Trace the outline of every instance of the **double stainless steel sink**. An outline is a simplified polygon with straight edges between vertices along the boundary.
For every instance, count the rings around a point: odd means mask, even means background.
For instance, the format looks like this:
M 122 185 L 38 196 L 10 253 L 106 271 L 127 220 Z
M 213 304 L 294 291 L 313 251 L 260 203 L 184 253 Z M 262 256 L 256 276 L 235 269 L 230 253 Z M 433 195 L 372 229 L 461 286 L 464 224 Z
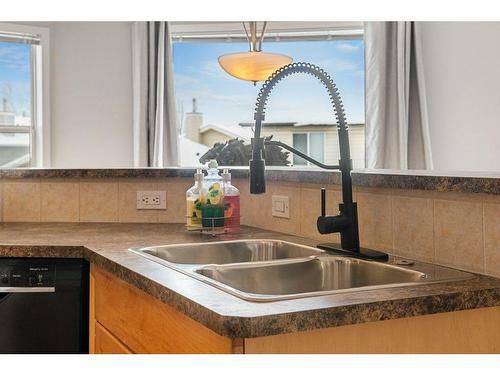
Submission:
M 323 251 L 318 249 L 282 241 L 272 240 L 239 240 L 235 241 L 229 241 L 158 246 L 139 249 L 135 249 L 141 253 L 148 254 L 173 264 L 189 264 L 193 265 L 208 264 L 223 264 L 266 261 L 294 258 L 302 258 L 323 253 Z
M 243 299 L 251 301 L 273 301 L 383 288 L 398 287 L 465 279 L 473 276 L 472 274 L 440 266 L 394 258 L 387 263 L 373 262 L 333 255 L 316 248 L 280 240 L 259 239 L 158 246 L 129 249 L 134 252 L 170 268 L 174 269 Z

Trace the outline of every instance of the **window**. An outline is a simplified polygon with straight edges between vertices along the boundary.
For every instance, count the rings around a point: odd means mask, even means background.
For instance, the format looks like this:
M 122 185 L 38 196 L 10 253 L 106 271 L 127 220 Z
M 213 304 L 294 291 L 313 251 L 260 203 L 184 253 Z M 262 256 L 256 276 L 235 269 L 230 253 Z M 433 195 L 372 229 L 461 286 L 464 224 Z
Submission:
M 41 86 L 41 35 L 23 32 L 23 26 L 0 24 L 0 168 L 42 166 L 36 162 L 42 162 L 42 158 L 36 155 L 42 155 L 42 135 Z
M 322 133 L 309 133 L 309 145 L 308 154 L 312 157 L 318 161 L 323 162 L 324 162 L 324 134 Z
M 306 154 L 308 154 L 308 139 L 307 134 L 293 134 L 293 147 L 302 152 Z M 293 155 L 293 164 L 296 165 L 307 165 L 307 162 L 303 159 L 296 155 Z
M 316 160 L 320 162 L 324 162 L 325 158 L 324 152 L 325 152 L 324 144 L 325 140 L 325 133 L 293 133 L 293 147 L 302 152 L 310 156 Z M 307 161 L 301 158 L 296 155 L 293 155 L 293 166 L 311 165 Z
M 173 24 L 173 42 L 175 85 L 178 110 L 181 158 L 181 165 L 192 166 L 199 164 L 197 159 L 217 142 L 223 142 L 236 137 L 248 142 L 252 136 L 253 114 L 256 99 L 262 83 L 253 84 L 230 76 L 221 69 L 217 61 L 220 55 L 248 50 L 241 23 L 189 23 Z M 339 88 L 345 107 L 348 122 L 357 133 L 354 138 L 364 141 L 364 47 L 361 24 L 306 22 L 269 22 L 266 31 L 266 37 L 263 44 L 263 51 L 281 53 L 291 56 L 294 60 L 314 63 L 329 72 Z M 279 83 L 271 95 L 262 132 L 264 136 L 273 135 L 273 139 L 280 140 L 301 150 L 318 160 L 330 164 L 338 164 L 338 147 L 336 122 L 327 93 L 318 81 L 306 75 L 295 75 Z M 357 146 L 351 146 L 352 158 L 356 168 L 364 168 L 364 146 L 356 142 Z M 299 158 L 290 156 L 290 165 L 315 167 Z

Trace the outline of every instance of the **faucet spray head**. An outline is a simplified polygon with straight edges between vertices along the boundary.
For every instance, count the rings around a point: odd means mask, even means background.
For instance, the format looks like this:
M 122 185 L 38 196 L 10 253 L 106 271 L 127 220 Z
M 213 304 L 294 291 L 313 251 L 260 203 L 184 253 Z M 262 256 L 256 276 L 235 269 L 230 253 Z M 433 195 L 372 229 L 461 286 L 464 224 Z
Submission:
M 252 152 L 252 158 L 249 163 L 250 181 L 250 194 L 260 194 L 265 193 L 266 189 L 265 178 L 265 162 L 262 158 L 262 154 L 264 143 L 264 138 L 251 138 Z

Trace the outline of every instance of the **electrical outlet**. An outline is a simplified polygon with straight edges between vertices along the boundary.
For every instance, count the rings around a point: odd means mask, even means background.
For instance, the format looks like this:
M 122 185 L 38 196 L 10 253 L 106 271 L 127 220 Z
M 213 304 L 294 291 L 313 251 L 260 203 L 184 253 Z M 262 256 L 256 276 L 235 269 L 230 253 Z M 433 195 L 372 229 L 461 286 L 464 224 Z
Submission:
M 273 195 L 272 198 L 272 215 L 276 217 L 289 218 L 290 218 L 289 205 L 289 197 L 287 196 L 277 196 Z
M 137 204 L 136 209 L 156 210 L 162 210 L 166 209 L 166 191 L 137 191 Z

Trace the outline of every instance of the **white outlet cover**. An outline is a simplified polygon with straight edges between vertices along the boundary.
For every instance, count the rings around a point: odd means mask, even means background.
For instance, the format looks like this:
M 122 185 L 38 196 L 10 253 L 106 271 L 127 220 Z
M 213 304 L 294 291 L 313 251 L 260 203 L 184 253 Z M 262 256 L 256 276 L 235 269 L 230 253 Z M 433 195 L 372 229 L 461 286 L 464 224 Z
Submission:
M 166 191 L 137 191 L 137 204 L 136 208 L 143 210 L 166 210 Z
M 290 200 L 288 196 L 281 196 L 273 195 L 272 198 L 272 215 L 276 217 L 289 218 L 290 218 Z

